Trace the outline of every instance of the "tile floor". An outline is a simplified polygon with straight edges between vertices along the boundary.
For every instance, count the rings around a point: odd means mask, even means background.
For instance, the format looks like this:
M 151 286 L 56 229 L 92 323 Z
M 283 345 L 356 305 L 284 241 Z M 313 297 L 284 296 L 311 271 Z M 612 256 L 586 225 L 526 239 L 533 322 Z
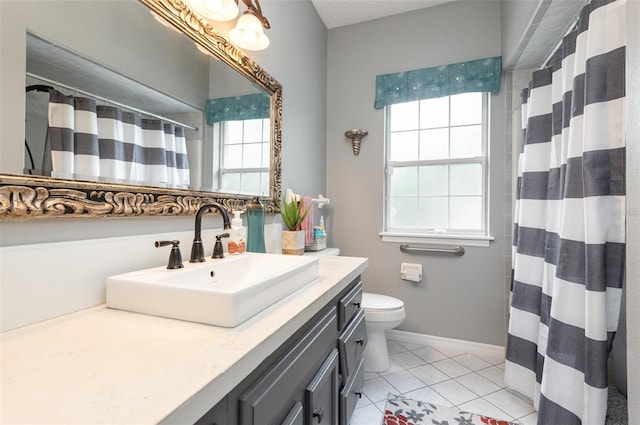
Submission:
M 503 380 L 504 358 L 482 352 L 467 352 L 457 348 L 441 348 L 437 350 L 432 347 L 399 341 L 388 340 L 391 367 L 387 371 L 380 373 L 365 373 L 364 393 L 357 405 L 349 425 L 380 425 L 388 393 L 401 394 L 417 400 L 439 404 L 510 421 L 516 421 L 524 425 L 536 425 L 537 415 L 531 404 L 510 392 L 505 388 Z

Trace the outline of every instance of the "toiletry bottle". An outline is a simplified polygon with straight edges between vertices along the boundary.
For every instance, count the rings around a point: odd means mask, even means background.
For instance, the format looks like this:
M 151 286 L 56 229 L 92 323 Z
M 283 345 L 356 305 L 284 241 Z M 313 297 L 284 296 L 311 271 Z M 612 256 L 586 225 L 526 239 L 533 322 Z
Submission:
M 248 225 L 247 240 L 247 251 L 249 252 L 266 253 L 264 237 L 264 207 L 260 202 L 259 197 L 257 197 L 247 204 Z
M 241 219 L 240 215 L 243 211 L 233 211 L 234 217 L 231 222 L 232 229 L 230 233 L 228 244 L 228 254 L 241 254 L 245 252 L 246 248 L 246 232 Z
M 324 237 L 326 236 L 326 233 L 324 221 L 324 217 L 322 215 L 320 219 L 319 225 L 318 227 L 320 228 L 322 233 L 321 236 Z

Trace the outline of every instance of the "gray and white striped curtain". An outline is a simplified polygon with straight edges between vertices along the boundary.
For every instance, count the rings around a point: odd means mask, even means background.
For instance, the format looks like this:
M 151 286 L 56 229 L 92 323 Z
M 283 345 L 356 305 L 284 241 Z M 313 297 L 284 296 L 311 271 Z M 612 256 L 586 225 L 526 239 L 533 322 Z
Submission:
M 523 92 L 523 115 L 524 145 L 520 156 L 514 232 L 513 267 L 510 316 L 505 367 L 505 384 L 532 399 L 538 411 L 538 424 L 568 425 L 579 424 L 591 425 L 604 424 L 607 405 L 607 360 L 618 324 L 624 273 L 625 245 L 625 0 L 594 0 L 582 10 L 576 29 L 566 36 L 552 60 L 550 68 L 536 71 L 528 89 Z
M 144 119 L 136 114 L 111 106 L 97 106 L 95 100 L 81 97 L 67 96 L 52 90 L 49 103 L 49 142 L 51 147 L 52 177 L 99 180 L 177 187 L 188 187 L 190 179 L 184 128 L 155 119 Z

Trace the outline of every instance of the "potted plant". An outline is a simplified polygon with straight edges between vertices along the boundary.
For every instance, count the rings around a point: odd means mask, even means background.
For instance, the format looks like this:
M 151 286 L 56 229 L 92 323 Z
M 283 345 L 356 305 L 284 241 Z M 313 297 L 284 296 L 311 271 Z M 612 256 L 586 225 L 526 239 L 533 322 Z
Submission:
M 283 254 L 288 254 L 303 255 L 305 244 L 305 232 L 301 227 L 310 209 L 303 210 L 302 202 L 296 200 L 296 196 L 287 196 L 288 200 L 283 198 L 282 206 L 279 210 L 282 219 L 287 229 L 282 232 L 282 250 Z

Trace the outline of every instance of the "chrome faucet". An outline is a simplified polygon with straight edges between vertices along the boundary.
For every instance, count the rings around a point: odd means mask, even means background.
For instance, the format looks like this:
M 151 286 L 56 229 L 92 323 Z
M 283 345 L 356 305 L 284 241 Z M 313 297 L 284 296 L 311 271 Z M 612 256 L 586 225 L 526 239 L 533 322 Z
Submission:
M 195 235 L 192 246 L 190 262 L 205 262 L 204 253 L 201 235 L 201 223 L 203 214 L 213 209 L 217 209 L 222 216 L 224 229 L 225 231 L 231 229 L 230 220 L 226 209 L 218 203 L 210 203 L 202 206 L 197 210 L 195 221 Z

